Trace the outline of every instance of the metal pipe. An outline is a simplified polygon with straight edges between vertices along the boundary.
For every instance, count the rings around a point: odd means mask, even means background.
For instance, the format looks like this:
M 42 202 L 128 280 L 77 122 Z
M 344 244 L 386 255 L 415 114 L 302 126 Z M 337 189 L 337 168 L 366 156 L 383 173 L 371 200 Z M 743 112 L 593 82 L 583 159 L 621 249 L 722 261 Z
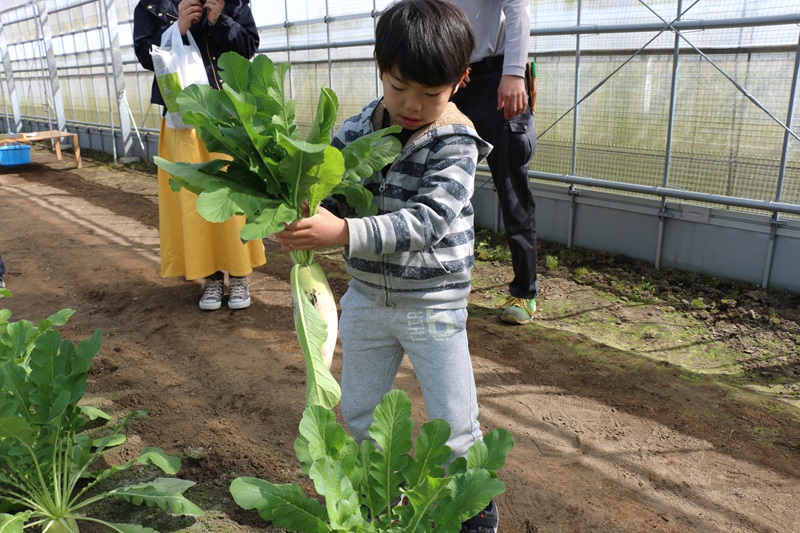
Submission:
M 800 204 L 792 204 L 774 201 L 763 201 L 676 189 L 618 182 L 607 180 L 534 171 L 528 171 L 529 178 L 538 179 L 567 184 L 583 185 L 652 196 L 664 196 L 672 198 L 733 206 L 758 210 L 773 211 L 796 214 L 800 214 Z M 478 166 L 479 171 L 488 167 Z
M 774 15 L 759 17 L 741 17 L 725 19 L 705 20 L 686 20 L 674 25 L 677 30 L 685 31 L 694 30 L 708 30 L 725 29 L 745 27 L 785 25 L 800 25 L 800 13 L 785 15 Z M 646 24 L 587 25 L 567 27 L 535 28 L 531 30 L 530 35 L 535 37 L 582 34 L 589 34 L 594 35 L 616 33 L 633 33 L 659 31 L 663 25 L 659 23 L 648 23 Z
M 373 65 L 375 86 L 375 99 L 379 96 L 381 91 L 380 76 L 379 70 L 377 66 L 377 62 L 373 61 Z M 377 22 L 378 14 L 376 0 L 373 0 L 373 8 L 371 14 L 373 22 L 373 34 L 377 26 Z M 374 45 L 374 39 L 373 42 Z
M 325 4 L 326 14 L 325 18 L 326 36 L 326 40 L 330 42 L 330 24 L 331 22 L 329 0 L 325 0 Z M 332 88 L 333 84 L 332 65 L 331 58 L 331 49 L 327 49 L 328 79 L 328 87 Z
M 579 110 L 580 74 L 581 34 L 579 34 L 575 36 L 576 43 L 575 52 L 575 70 L 574 83 L 573 106 L 572 108 L 573 116 L 572 140 L 570 173 L 575 175 L 577 166 L 577 155 Z M 570 193 L 571 199 L 568 223 L 567 248 L 572 248 L 574 228 L 574 219 L 576 215 L 576 204 L 574 194 L 574 187 L 570 185 Z M 579 27 L 581 23 L 582 7 L 582 1 L 578 0 L 576 11 L 576 22 Z
M 678 75 L 679 60 L 680 54 L 680 39 L 678 35 L 674 35 L 673 60 L 671 80 L 670 98 L 665 155 L 664 171 L 662 183 L 664 187 L 668 187 L 671 162 L 672 145 L 674 128 Z M 665 228 L 665 220 L 663 216 L 659 217 L 654 268 L 660 269 Z M 682 5 L 684 1 L 678 0 L 676 22 L 678 22 L 683 13 Z M 662 214 L 666 211 L 666 198 L 662 197 L 659 213 Z
M 743 27 L 782 25 L 793 25 L 800 24 L 800 14 L 772 15 L 757 17 L 743 17 L 708 20 L 685 20 L 675 27 L 680 30 L 706 30 L 727 29 Z M 643 24 L 625 24 L 591 25 L 559 26 L 543 28 L 532 28 L 530 36 L 545 36 L 576 35 L 580 34 L 591 35 L 618 33 L 633 33 L 657 31 L 662 27 L 657 23 L 647 23 Z M 331 21 L 355 20 L 372 17 L 373 13 L 361 13 L 344 16 L 332 17 Z M 318 18 L 297 22 L 288 22 L 293 26 L 316 25 L 326 21 Z M 257 27 L 259 31 L 266 31 L 283 28 L 286 24 L 274 24 Z
M 285 19 L 284 25 L 286 32 L 286 39 L 287 45 L 291 41 L 289 29 L 291 24 L 288 19 L 288 0 L 284 0 L 284 21 Z M 289 65 L 289 97 L 293 99 L 293 86 L 292 65 L 290 51 L 286 49 L 287 55 L 287 61 Z
M 800 37 L 799 37 L 795 59 L 792 83 L 789 98 L 786 123 L 787 129 L 784 134 L 781 159 L 775 198 L 777 202 L 781 200 L 788 156 L 789 146 L 789 130 L 791 129 L 794 112 L 794 105 L 797 93 L 798 85 L 798 80 L 800 77 Z M 774 253 L 776 233 L 780 220 L 779 212 L 775 211 L 772 216 L 769 241 L 765 265 L 762 280 L 762 288 L 768 287 L 769 280 Z

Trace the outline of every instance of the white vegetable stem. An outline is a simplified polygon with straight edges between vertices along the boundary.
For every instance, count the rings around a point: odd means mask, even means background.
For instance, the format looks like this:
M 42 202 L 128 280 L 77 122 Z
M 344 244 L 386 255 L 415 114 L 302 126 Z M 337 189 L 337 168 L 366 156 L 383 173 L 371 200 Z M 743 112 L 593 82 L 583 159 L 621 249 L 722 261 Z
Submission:
M 294 250 L 290 254 L 294 263 L 293 270 L 297 273 L 291 277 L 293 283 L 297 280 L 298 287 L 306 298 L 321 315 L 326 324 L 326 336 L 321 348 L 322 361 L 327 369 L 331 368 L 338 332 L 338 315 L 335 300 L 324 272 L 320 264 L 314 261 L 314 251 L 302 251 Z M 295 301 L 295 296 L 299 292 L 293 290 L 293 315 L 297 321 L 300 302 Z

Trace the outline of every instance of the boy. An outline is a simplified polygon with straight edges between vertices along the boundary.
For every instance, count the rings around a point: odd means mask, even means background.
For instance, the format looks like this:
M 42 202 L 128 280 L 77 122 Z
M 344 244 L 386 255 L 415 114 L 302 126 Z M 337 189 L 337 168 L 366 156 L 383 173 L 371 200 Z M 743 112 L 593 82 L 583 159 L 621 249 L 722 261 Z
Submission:
M 468 20 L 461 9 L 441 0 L 409 0 L 393 3 L 381 16 L 376 27 L 375 56 L 379 69 L 384 95 L 344 122 L 331 143 L 340 148 L 368 133 L 396 123 L 404 128 L 398 136 L 404 146 L 396 161 L 363 183 L 373 194 L 379 213 L 374 217 L 341 219 L 322 207 L 314 217 L 298 220 L 276 235 L 284 250 L 316 250 L 344 244 L 345 265 L 351 279 L 348 290 L 341 300 L 340 335 L 343 349 L 342 412 L 347 425 L 357 442 L 367 438 L 374 410 L 384 395 L 391 390 L 404 353 L 408 355 L 420 384 L 429 418 L 442 418 L 450 424 L 451 434 L 448 443 L 454 457 L 465 455 L 468 447 L 481 438 L 475 385 L 466 335 L 467 299 L 471 286 L 474 239 L 472 197 L 476 165 L 492 150 L 450 100 L 466 76 L 475 40 Z M 481 515 L 464 523 L 462 532 L 496 532 L 497 519 L 494 501 Z

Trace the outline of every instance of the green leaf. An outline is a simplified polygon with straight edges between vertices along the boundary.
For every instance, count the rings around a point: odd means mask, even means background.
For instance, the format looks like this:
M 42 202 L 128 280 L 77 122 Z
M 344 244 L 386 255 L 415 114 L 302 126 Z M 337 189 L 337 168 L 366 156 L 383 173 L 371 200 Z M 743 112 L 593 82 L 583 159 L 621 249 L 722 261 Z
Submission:
M 102 343 L 102 330 L 98 328 L 89 339 L 85 339 L 79 342 L 76 348 L 76 352 L 71 364 L 71 372 L 88 373 L 92 365 L 94 358 L 99 354 Z
M 377 480 L 370 474 L 372 465 L 375 460 L 379 458 L 379 453 L 376 446 L 372 441 L 367 439 L 361 442 L 359 447 L 357 464 L 352 478 L 356 478 L 355 473 L 358 472 L 360 491 L 362 502 L 370 511 L 373 516 L 378 514 L 384 508 L 382 503 L 385 503 L 378 493 L 377 486 Z
M 92 440 L 92 446 L 96 448 L 101 447 L 104 449 L 121 445 L 127 440 L 126 436 L 122 434 L 116 434 L 109 438 L 105 438 L 97 439 Z
M 306 496 L 298 485 L 294 484 L 277 485 L 266 481 L 248 477 L 240 477 L 231 482 L 230 491 L 235 502 L 244 509 L 257 509 L 260 515 L 264 520 L 272 522 L 275 526 L 295 531 L 327 533 L 332 530 L 327 524 L 328 517 L 326 509 L 317 501 Z
M 192 481 L 174 478 L 157 478 L 151 482 L 119 488 L 112 491 L 113 495 L 120 497 L 136 505 L 144 503 L 150 507 L 156 506 L 162 509 L 169 508 L 173 513 L 199 516 L 203 514 L 202 510 L 183 496 L 183 492 L 196 484 Z
M 30 420 L 32 410 L 29 396 L 31 391 L 34 387 L 28 378 L 28 374 L 24 366 L 16 364 L 12 361 L 9 361 L 0 366 L 0 378 L 2 378 L 2 385 L 3 391 L 9 394 L 3 405 L 3 414 L 16 414 Z
M 249 73 L 251 65 L 250 60 L 237 53 L 224 53 L 219 57 L 218 64 L 221 70 L 220 77 L 223 82 L 237 92 L 247 92 L 250 82 Z
M 402 523 L 406 526 L 405 531 L 430 530 L 431 510 L 434 504 L 440 499 L 450 494 L 449 480 L 442 478 L 436 478 L 428 477 L 414 488 L 405 493 L 413 512 L 408 512 L 407 508 L 398 510 L 398 514 L 402 517 L 405 512 L 406 520 Z
M 505 489 L 505 485 L 497 479 L 492 477 L 488 470 L 472 469 L 465 473 L 457 475 L 449 479 L 448 483 L 450 491 L 450 495 L 437 505 L 433 512 L 433 518 L 435 525 L 434 531 L 459 531 L 462 522 L 474 516 L 486 507 L 492 498 L 502 493 Z
M 331 89 L 323 88 L 321 90 L 313 126 L 307 137 L 307 142 L 314 144 L 330 144 L 331 140 L 331 133 L 336 119 L 336 115 L 338 107 L 338 99 L 335 93 Z
M 350 467 L 354 466 L 356 449 L 355 442 L 338 422 L 333 412 L 323 407 L 311 405 L 305 409 L 299 428 L 300 435 L 306 439 L 311 461 L 327 458 L 339 460 L 343 450 L 349 448 L 346 457 Z
M 295 119 L 295 115 L 296 103 L 292 100 L 286 99 L 285 86 L 285 77 L 289 68 L 289 64 L 281 64 L 276 66 L 272 74 L 272 80 L 267 90 L 269 99 L 275 102 L 279 107 L 278 112 L 272 116 L 272 125 L 276 132 L 276 136 L 283 135 L 292 139 L 297 139 L 297 127 Z
M 285 225 L 295 220 L 296 216 L 296 211 L 283 203 L 279 203 L 275 208 L 264 208 L 261 213 L 252 218 L 248 218 L 246 223 L 240 232 L 240 236 L 243 241 L 256 240 L 265 238 L 284 229 Z
M 499 470 L 505 463 L 508 454 L 514 445 L 513 435 L 507 430 L 503 428 L 496 428 L 483 436 L 482 441 L 477 442 L 468 450 L 467 459 L 467 468 L 474 468 L 485 469 L 491 472 Z
M 162 449 L 153 447 L 146 447 L 136 460 L 141 464 L 152 464 L 158 467 L 167 474 L 176 474 L 180 468 L 180 459 L 177 457 L 169 455 Z
M 67 408 L 71 406 L 71 395 L 69 390 L 61 390 L 52 401 L 47 421 L 52 422 L 59 419 L 67 412 Z
M 346 171 L 343 180 L 359 183 L 395 160 L 401 149 L 400 140 L 390 135 L 401 131 L 400 126 L 391 126 L 361 137 L 342 148 Z
M 344 466 L 339 462 L 325 457 L 314 462 L 310 470 L 309 475 L 314 482 L 317 492 L 325 498 L 329 521 L 331 529 L 342 531 L 357 531 L 365 526 L 364 520 L 361 514 L 358 495 L 345 473 Z
M 30 353 L 38 336 L 42 333 L 29 321 L 22 320 L 8 324 L 4 333 L 0 339 L 3 345 L 8 346 L 7 355 L 2 359 L 7 360 L 24 361 Z
M 81 405 L 79 408 L 81 413 L 89 419 L 93 421 L 99 419 L 109 420 L 111 419 L 110 415 L 99 409 L 94 407 L 85 405 Z
M 183 162 L 174 163 L 160 157 L 156 156 L 153 158 L 155 164 L 169 173 L 176 182 L 190 191 L 198 195 L 210 187 L 219 188 L 219 178 L 215 175 L 229 163 L 223 160 L 217 159 L 206 162 L 192 164 Z
M 357 471 L 356 466 L 358 447 L 354 440 L 337 421 L 333 412 L 328 409 L 318 406 L 310 406 L 305 409 L 299 430 L 300 434 L 295 442 L 295 450 L 303 468 L 304 473 L 308 474 L 313 463 L 326 458 L 339 463 L 344 469 L 345 474 L 350 480 L 353 486 L 360 486 L 363 471 Z
M 31 512 L 23 512 L 21 513 L 17 513 L 13 515 L 2 513 L 0 513 L 0 533 L 23 533 L 24 525 L 28 520 L 30 518 Z
M 362 217 L 377 215 L 378 211 L 377 207 L 374 202 L 373 195 L 368 189 L 359 184 L 350 184 L 346 186 L 340 185 L 332 192 L 336 193 L 345 194 L 347 203 L 355 209 L 357 216 Z M 338 190 L 343 187 L 343 190 Z
M 315 177 L 315 183 L 311 184 L 306 195 L 309 206 L 309 213 L 314 214 L 317 208 L 322 201 L 330 196 L 335 188 L 341 181 L 341 177 L 344 171 L 344 160 L 340 151 L 330 146 L 326 146 L 323 153 L 323 159 L 319 164 L 307 170 L 307 175 Z
M 291 195 L 287 203 L 299 211 L 308 194 L 309 189 L 316 183 L 319 174 L 318 167 L 324 163 L 326 145 L 309 143 L 291 138 L 283 135 L 278 135 L 277 139 L 280 146 L 286 150 L 287 156 L 279 163 L 279 169 L 283 180 L 288 183 Z
M 408 453 L 411 449 L 413 422 L 411 414 L 411 403 L 408 397 L 403 391 L 393 390 L 386 394 L 374 411 L 374 420 L 369 429 L 369 433 L 379 447 L 379 451 L 372 465 L 371 474 L 377 482 L 375 487 L 378 494 L 383 500 L 381 503 L 383 507 L 389 507 L 391 500 L 400 494 L 400 485 L 404 478 L 401 472 L 408 462 L 409 458 Z
M 201 121 L 204 125 L 206 120 L 218 120 L 224 123 L 226 117 L 230 115 L 231 106 L 225 93 L 219 91 L 207 85 L 191 85 L 180 92 L 176 100 L 182 112 L 185 114 L 184 119 L 187 119 L 186 114 L 190 113 L 192 118 L 197 119 L 206 119 Z
M 445 420 L 436 419 L 423 424 L 415 444 L 415 458 L 410 458 L 408 466 L 404 469 L 403 474 L 408 483 L 408 487 L 413 487 L 425 480 L 428 475 L 435 477 L 444 477 L 444 471 L 441 467 L 450 458 L 451 450 L 446 444 L 450 436 L 450 426 Z
M 21 417 L 0 418 L 0 439 L 14 439 L 30 446 L 34 444 L 36 436 L 36 431 L 26 420 Z
M 75 310 L 65 308 L 51 315 L 46 319 L 38 323 L 38 327 L 39 331 L 43 331 L 51 329 L 54 326 L 61 326 L 65 325 L 71 316 L 75 314 Z
M 262 111 L 265 107 L 270 114 L 274 113 L 269 109 L 270 105 L 270 89 L 276 81 L 274 76 L 275 70 L 275 66 L 268 56 L 260 54 L 253 59 L 249 73 L 249 89 L 259 102 L 259 107 Z M 220 56 L 221 61 L 227 54 L 227 53 Z M 277 106 L 277 102 L 272 101 L 273 106 Z

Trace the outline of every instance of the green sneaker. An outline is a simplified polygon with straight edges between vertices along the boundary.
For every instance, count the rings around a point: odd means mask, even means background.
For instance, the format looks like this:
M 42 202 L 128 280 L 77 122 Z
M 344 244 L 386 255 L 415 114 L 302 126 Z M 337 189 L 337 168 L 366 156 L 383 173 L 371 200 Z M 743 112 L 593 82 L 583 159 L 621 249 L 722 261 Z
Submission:
M 512 324 L 525 324 L 530 323 L 533 319 L 533 315 L 536 310 L 536 303 L 535 299 L 527 299 L 510 296 L 503 305 L 504 309 L 501 317 L 501 321 Z

